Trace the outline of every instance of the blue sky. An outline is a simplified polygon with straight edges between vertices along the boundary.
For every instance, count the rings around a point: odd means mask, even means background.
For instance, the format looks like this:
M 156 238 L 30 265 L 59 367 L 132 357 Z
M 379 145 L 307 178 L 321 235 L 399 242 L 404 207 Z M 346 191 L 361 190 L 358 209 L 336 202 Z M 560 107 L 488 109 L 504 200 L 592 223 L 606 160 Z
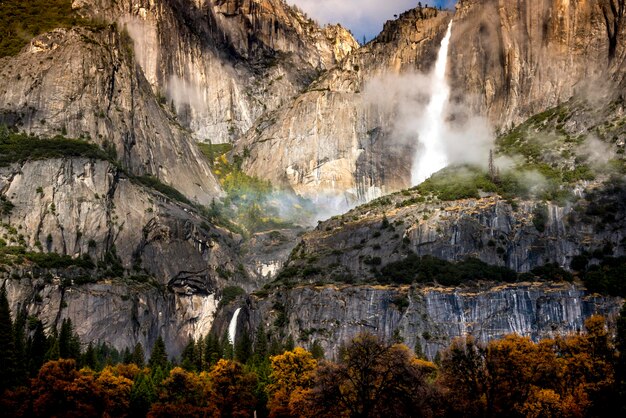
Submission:
M 369 40 L 377 35 L 381 31 L 385 21 L 393 19 L 395 15 L 417 6 L 418 1 L 410 0 L 287 0 L 288 3 L 297 5 L 321 24 L 331 24 L 340 23 L 351 30 L 357 40 L 362 41 L 363 35 Z M 421 1 L 423 5 L 427 4 L 448 7 L 454 4 L 456 0 L 427 0 Z

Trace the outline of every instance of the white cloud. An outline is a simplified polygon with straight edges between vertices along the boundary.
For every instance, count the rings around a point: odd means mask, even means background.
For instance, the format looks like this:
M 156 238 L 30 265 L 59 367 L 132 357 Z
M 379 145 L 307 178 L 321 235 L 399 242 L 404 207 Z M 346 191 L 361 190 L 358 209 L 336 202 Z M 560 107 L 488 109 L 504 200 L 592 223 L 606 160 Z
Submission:
M 364 35 L 369 40 L 377 35 L 382 29 L 385 21 L 394 19 L 394 15 L 398 15 L 417 6 L 418 2 L 414 0 L 286 0 L 292 4 L 296 4 L 321 24 L 331 24 L 340 23 L 351 30 L 359 41 Z M 424 4 L 439 5 L 454 3 L 454 0 L 432 0 L 420 2 Z

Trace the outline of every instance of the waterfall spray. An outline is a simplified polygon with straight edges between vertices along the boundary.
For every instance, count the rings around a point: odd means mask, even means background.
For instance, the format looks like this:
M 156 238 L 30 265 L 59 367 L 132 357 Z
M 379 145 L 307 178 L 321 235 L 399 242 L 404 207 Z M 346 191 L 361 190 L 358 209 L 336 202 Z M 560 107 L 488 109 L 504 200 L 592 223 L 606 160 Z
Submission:
M 229 324 L 228 331 L 228 338 L 230 343 L 234 346 L 237 326 L 237 321 L 241 308 L 238 308 L 234 313 L 232 318 Z
M 434 70 L 431 74 L 432 94 L 425 112 L 422 116 L 418 131 L 418 138 L 420 145 L 414 160 L 412 172 L 412 185 L 418 185 L 434 173 L 446 167 L 448 163 L 443 137 L 445 132 L 445 112 L 450 94 L 450 89 L 446 79 L 446 74 L 449 44 L 451 35 L 452 22 L 450 22 L 445 36 L 441 44 Z

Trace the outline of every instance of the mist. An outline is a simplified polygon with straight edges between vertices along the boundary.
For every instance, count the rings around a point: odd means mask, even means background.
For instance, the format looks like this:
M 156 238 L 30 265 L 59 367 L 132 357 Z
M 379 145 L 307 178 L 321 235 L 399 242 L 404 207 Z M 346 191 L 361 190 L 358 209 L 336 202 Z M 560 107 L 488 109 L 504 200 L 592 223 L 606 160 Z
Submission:
M 419 164 L 425 151 L 419 134 L 425 132 L 424 125 L 431 122 L 427 111 L 431 98 L 439 86 L 432 81 L 433 74 L 413 73 L 389 74 L 377 77 L 366 84 L 364 91 L 364 101 L 384 114 L 391 115 L 392 125 L 388 127 L 392 140 L 411 145 L 415 152 L 414 164 Z M 437 132 L 439 148 L 444 154 L 445 164 L 439 167 L 435 171 L 446 166 L 467 164 L 486 168 L 488 164 L 489 151 L 494 148 L 495 134 L 491 125 L 486 118 L 476 114 L 468 114 L 466 108 L 460 108 L 447 101 Z M 413 184 L 414 186 L 429 176 L 421 176 Z M 414 165 L 413 172 L 420 168 Z

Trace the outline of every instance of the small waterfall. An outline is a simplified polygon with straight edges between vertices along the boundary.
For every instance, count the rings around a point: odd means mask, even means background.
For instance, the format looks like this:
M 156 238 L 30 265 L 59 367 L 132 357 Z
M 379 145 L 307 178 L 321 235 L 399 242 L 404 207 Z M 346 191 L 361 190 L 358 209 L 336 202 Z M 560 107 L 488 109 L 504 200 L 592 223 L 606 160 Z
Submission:
M 239 314 L 242 308 L 238 308 L 234 313 L 232 318 L 229 324 L 228 331 L 228 335 L 229 341 L 234 347 L 237 326 L 237 322 Z
M 418 139 L 421 146 L 416 153 L 412 170 L 412 185 L 418 185 L 436 172 L 446 167 L 448 163 L 443 136 L 445 132 L 445 111 L 450 95 L 450 88 L 446 79 L 447 60 L 452 26 L 450 21 L 445 37 L 442 41 L 435 67 L 431 75 L 432 95 L 425 112 L 422 116 L 420 126 L 418 130 Z

